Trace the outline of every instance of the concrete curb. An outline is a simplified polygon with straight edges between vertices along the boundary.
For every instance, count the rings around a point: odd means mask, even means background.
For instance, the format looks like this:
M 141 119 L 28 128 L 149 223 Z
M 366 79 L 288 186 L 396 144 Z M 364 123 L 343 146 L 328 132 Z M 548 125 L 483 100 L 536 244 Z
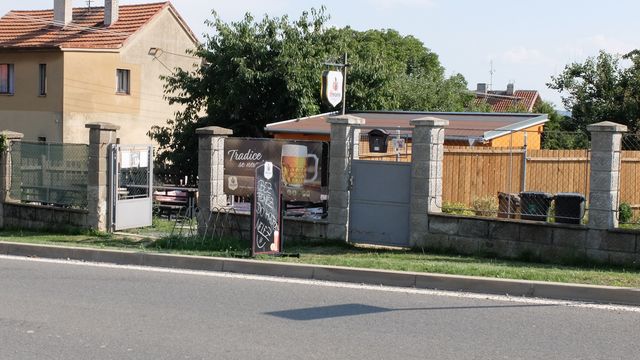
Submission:
M 465 292 L 551 299 L 640 306 L 640 289 L 518 280 L 511 280 L 439 274 L 389 271 L 331 266 L 321 266 L 238 259 L 175 255 L 163 254 L 38 245 L 6 242 L 0 242 L 0 255 L 5 255 L 75 260 L 118 264 L 223 272 L 328 281 L 336 281 L 362 284 Z

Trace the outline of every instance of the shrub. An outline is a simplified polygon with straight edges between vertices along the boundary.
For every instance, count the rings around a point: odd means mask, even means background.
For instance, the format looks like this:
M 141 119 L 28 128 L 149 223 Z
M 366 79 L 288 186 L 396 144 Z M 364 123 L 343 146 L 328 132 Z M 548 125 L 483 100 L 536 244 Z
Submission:
M 629 223 L 632 221 L 633 217 L 633 210 L 630 204 L 624 202 L 619 205 L 619 222 L 624 223 Z
M 444 202 L 442 208 L 442 212 L 448 214 L 456 215 L 471 216 L 475 215 L 475 212 L 469 209 L 468 208 L 465 204 L 461 203 L 451 202 Z
M 497 199 L 490 196 L 475 198 L 472 203 L 472 206 L 474 210 L 476 215 L 481 216 L 493 217 L 497 216 L 498 210 L 498 206 Z

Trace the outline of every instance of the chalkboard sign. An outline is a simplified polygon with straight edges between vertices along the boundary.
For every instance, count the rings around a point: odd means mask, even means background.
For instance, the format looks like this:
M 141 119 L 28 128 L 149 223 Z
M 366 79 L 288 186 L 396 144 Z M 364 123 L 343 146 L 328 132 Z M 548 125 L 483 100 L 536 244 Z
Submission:
M 271 162 L 266 162 L 256 167 L 255 174 L 255 182 L 254 195 L 252 207 L 252 255 L 263 254 L 273 254 L 280 253 L 282 249 L 282 244 L 281 240 L 282 228 L 281 196 L 280 189 L 281 170 Z

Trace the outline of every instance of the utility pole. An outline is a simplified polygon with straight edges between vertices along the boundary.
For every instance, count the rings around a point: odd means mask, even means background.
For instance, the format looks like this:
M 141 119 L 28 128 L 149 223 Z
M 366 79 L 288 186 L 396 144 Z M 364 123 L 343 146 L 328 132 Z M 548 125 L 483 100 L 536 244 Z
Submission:
M 490 72 L 490 77 L 489 90 L 494 90 L 492 89 L 493 83 L 493 76 L 495 72 L 493 64 L 493 60 L 491 60 L 490 63 L 490 69 L 489 74 Z

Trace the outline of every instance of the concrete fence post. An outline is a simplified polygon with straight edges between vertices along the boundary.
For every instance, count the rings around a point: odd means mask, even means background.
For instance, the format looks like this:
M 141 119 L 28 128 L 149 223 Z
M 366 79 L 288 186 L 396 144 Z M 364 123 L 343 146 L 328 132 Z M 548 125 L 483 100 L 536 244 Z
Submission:
M 101 231 L 110 231 L 113 229 L 108 229 L 108 217 L 110 214 L 108 203 L 109 191 L 109 145 L 115 143 L 117 139 L 117 130 L 121 127 L 109 123 L 99 122 L 97 123 L 89 123 L 84 126 L 89 129 L 88 187 L 87 191 L 88 211 L 87 224 L 90 229 Z
M 330 142 L 328 212 L 328 220 L 327 237 L 330 239 L 337 239 L 349 241 L 349 223 L 351 176 L 351 159 L 358 159 L 359 151 L 359 146 L 360 130 L 353 127 L 357 125 L 365 125 L 365 120 L 361 118 L 349 115 L 333 116 L 326 121 L 331 125 Z
M 0 228 L 4 227 L 4 203 L 9 200 L 12 180 L 12 160 L 16 160 L 16 156 L 12 156 L 11 150 L 12 142 L 21 141 L 24 136 L 22 133 L 7 131 L 2 131 L 1 134 L 5 137 L 6 143 L 6 148 L 0 154 Z
M 601 122 L 587 126 L 587 130 L 591 133 L 590 187 L 589 204 L 589 219 L 588 224 L 589 228 L 601 230 L 614 228 L 618 226 L 618 219 L 617 215 L 619 202 L 621 151 L 622 134 L 628 130 L 626 126 L 611 122 Z
M 446 120 L 432 117 L 426 117 L 410 121 L 413 128 L 412 145 L 410 215 L 410 246 L 423 245 L 428 233 L 428 212 L 441 213 L 443 186 L 442 180 L 444 149 L 444 128 L 450 123 Z
M 224 192 L 224 141 L 228 136 L 233 134 L 233 130 L 215 126 L 196 129 L 199 144 L 198 151 L 198 205 L 201 216 L 198 220 L 198 231 L 200 235 L 203 235 L 207 225 L 206 222 L 212 209 L 217 208 L 223 208 L 227 206 L 227 198 Z

